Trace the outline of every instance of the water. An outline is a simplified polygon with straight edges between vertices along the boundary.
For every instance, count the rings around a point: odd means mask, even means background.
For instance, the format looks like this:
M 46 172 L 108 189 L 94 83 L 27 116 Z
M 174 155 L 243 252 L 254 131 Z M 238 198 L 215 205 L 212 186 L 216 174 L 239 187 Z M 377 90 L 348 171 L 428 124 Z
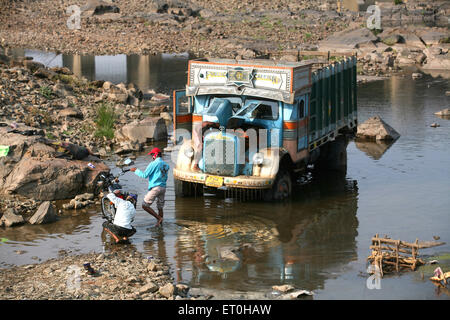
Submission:
M 245 291 L 269 294 L 273 285 L 288 284 L 315 292 L 314 299 L 450 299 L 443 290 L 439 291 L 420 271 L 385 276 L 381 281 L 381 289 L 369 289 L 366 259 L 370 252 L 371 237 L 377 233 L 406 241 L 431 240 L 437 234 L 447 245 L 421 250 L 422 255 L 431 256 L 450 252 L 450 121 L 436 117 L 433 113 L 449 106 L 450 98 L 444 95 L 449 89 L 449 80 L 427 76 L 419 80 L 412 80 L 410 76 L 397 76 L 390 79 L 360 85 L 358 89 L 359 122 L 363 122 L 372 115 L 379 115 L 402 135 L 393 145 L 359 144 L 350 141 L 348 148 L 348 171 L 346 177 L 332 176 L 316 179 L 296 188 L 292 200 L 285 203 L 242 202 L 210 196 L 199 198 L 175 198 L 172 177 L 170 172 L 166 196 L 165 217 L 162 228 L 153 227 L 157 220 L 139 208 L 134 224 L 138 231 L 132 238 L 130 249 L 161 258 L 170 264 L 175 281 L 224 291 Z M 79 252 L 110 250 L 109 238 L 102 234 L 99 208 L 93 207 L 87 210 L 67 215 L 56 223 L 39 226 L 26 225 L 0 231 L 0 246 L 0 266 L 34 263 L 56 256 L 60 250 Z M 145 193 L 147 182 L 128 172 L 121 180 L 125 188 L 138 193 L 140 203 Z M 136 159 L 136 166 L 144 170 L 150 158 L 143 153 Z M 161 67 L 155 77 L 163 83 L 169 83 L 165 67 Z M 439 122 L 440 128 L 429 127 L 432 122 Z M 123 72 L 113 76 L 122 79 Z M 170 153 L 163 156 L 170 162 Z M 157 147 L 164 148 L 167 144 L 161 143 Z
M 108 80 L 115 84 L 122 83 L 135 83 L 144 93 L 151 88 L 157 92 L 165 92 L 177 89 L 184 88 L 187 80 L 187 72 L 186 74 L 188 60 L 195 57 L 187 53 L 176 54 L 136 55 L 95 56 L 91 55 L 72 55 L 60 54 L 35 50 L 13 49 L 9 53 L 15 56 L 21 57 L 25 56 L 32 57 L 34 61 L 40 62 L 49 67 L 68 67 L 77 77 L 84 77 L 90 80 Z

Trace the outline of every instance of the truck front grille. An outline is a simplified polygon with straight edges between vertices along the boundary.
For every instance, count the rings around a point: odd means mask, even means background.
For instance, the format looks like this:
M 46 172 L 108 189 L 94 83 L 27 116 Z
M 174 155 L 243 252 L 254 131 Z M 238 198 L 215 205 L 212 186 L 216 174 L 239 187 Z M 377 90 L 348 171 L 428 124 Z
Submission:
M 237 174 L 236 160 L 237 140 L 233 135 L 218 133 L 213 133 L 206 136 L 204 142 L 204 154 L 205 172 L 216 175 L 231 176 L 236 176 Z

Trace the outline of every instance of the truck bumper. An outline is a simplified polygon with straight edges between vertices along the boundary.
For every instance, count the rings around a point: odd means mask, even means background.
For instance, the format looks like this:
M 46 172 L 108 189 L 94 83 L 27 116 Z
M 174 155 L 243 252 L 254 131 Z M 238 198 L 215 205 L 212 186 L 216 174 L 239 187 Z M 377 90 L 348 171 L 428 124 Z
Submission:
M 175 168 L 173 170 L 173 175 L 175 179 L 184 181 L 197 183 L 202 184 L 206 186 L 213 187 L 218 187 L 207 184 L 207 177 L 210 176 L 218 177 L 223 179 L 223 187 L 234 188 L 259 189 L 267 189 L 271 187 L 274 180 L 273 178 L 265 178 L 249 176 L 240 176 L 232 177 L 211 175 L 206 173 L 200 172 L 192 172 L 182 171 Z

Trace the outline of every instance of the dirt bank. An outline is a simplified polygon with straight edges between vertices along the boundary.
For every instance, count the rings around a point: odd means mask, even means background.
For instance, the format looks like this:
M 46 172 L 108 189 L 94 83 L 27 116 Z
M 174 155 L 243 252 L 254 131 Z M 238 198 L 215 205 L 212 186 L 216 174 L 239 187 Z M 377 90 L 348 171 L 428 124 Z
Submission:
M 156 258 L 143 256 L 140 252 L 132 251 L 126 246 L 118 246 L 108 253 L 94 253 L 78 255 L 71 255 L 66 252 L 61 252 L 60 257 L 56 259 L 52 259 L 42 263 L 15 267 L 7 269 L 0 269 L 0 299 L 15 300 L 29 299 L 34 300 L 41 300 L 78 299 L 82 300 L 129 299 L 159 300 L 188 299 L 201 299 L 206 297 L 188 295 L 189 288 L 187 285 L 174 283 L 169 271 L 169 266 L 162 263 Z M 91 275 L 84 267 L 84 263 L 89 263 L 95 273 Z

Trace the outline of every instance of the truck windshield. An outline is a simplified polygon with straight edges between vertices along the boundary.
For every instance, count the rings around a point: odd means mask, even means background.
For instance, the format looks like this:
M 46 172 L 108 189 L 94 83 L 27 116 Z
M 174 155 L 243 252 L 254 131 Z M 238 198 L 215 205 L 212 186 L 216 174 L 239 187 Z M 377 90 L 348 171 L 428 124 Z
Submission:
M 214 104 L 215 98 L 226 99 L 230 102 L 232 106 L 233 114 L 234 114 L 243 107 L 243 100 L 241 97 L 231 96 L 217 96 L 215 97 L 210 99 L 207 107 L 209 108 L 210 107 Z M 208 113 L 212 112 L 208 110 Z
M 268 120 L 278 120 L 278 103 L 275 101 L 270 101 L 248 101 L 246 106 L 241 109 L 237 114 L 237 116 L 245 117 L 250 118 Z

